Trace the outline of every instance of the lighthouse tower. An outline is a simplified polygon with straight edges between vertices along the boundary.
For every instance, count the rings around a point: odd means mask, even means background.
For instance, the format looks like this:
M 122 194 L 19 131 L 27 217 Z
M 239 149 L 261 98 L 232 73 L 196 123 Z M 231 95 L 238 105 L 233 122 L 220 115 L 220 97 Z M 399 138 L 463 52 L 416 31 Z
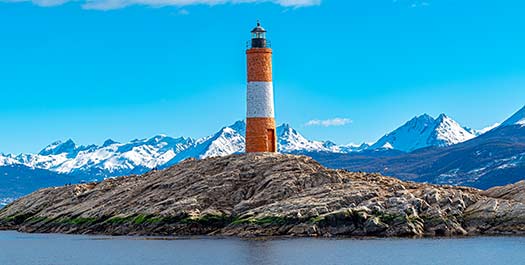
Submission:
M 272 83 L 272 50 L 266 38 L 266 31 L 258 21 L 256 26 L 251 32 L 252 38 L 247 51 L 247 72 L 248 76 L 247 95 L 247 115 L 246 138 L 246 152 L 250 153 L 259 152 L 277 152 L 276 130 L 274 110 L 273 81 Z

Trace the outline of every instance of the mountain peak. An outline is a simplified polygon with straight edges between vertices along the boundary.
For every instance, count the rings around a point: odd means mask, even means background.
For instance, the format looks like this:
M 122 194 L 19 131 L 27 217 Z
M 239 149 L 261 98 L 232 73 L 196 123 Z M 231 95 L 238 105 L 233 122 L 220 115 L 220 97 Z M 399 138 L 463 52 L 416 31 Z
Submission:
M 233 124 L 229 126 L 228 127 L 242 134 L 244 134 L 246 129 L 246 122 L 244 120 L 241 120 L 237 121 Z
M 518 125 L 523 127 L 524 125 L 525 127 L 525 105 L 523 108 L 518 111 L 509 118 L 503 122 L 500 126 L 502 127 Z
M 288 124 L 285 123 L 277 127 L 278 144 L 280 153 L 281 152 L 289 153 L 305 151 L 311 152 L 320 151 L 330 151 L 336 147 L 334 143 L 330 142 L 313 141 L 306 138 Z
M 153 144 L 156 143 L 158 143 L 166 139 L 166 138 L 170 138 L 167 135 L 163 134 L 160 134 L 156 135 L 146 140 L 145 142 Z
M 442 113 L 443 114 L 440 114 L 436 120 L 437 121 L 441 121 L 445 120 L 450 119 L 446 114 Z
M 417 116 L 412 119 L 412 121 L 434 121 L 435 119 L 433 117 L 426 113 L 423 114 L 418 116 Z
M 279 126 L 277 126 L 284 130 L 289 130 L 291 128 L 290 124 L 286 123 L 284 123 Z
M 467 131 L 456 122 L 445 114 L 440 114 L 438 118 L 436 119 L 427 114 L 423 114 L 412 119 L 397 129 L 381 138 L 381 139 L 371 146 L 371 149 L 394 149 L 407 152 L 415 151 L 414 150 L 431 146 L 446 146 L 469 140 L 475 137 L 475 136 Z
M 64 153 L 68 153 L 73 151 L 76 149 L 76 145 L 74 141 L 71 139 L 69 139 L 64 142 L 60 141 L 56 141 L 44 148 L 39 154 L 44 156 L 49 155 L 56 155 Z
M 107 139 L 103 144 L 102 147 L 107 147 L 114 144 L 119 143 L 111 139 Z
M 475 137 L 475 134 L 474 134 L 463 127 L 457 122 L 444 114 L 441 114 L 436 121 L 436 125 L 434 129 L 434 134 L 432 135 L 437 146 L 446 146 L 455 144 L 469 140 Z
M 419 128 L 418 130 L 422 128 L 426 128 L 426 127 L 430 126 L 435 123 L 435 119 L 431 116 L 425 113 L 426 114 L 424 114 L 417 116 L 416 116 L 404 124 L 403 126 L 411 127 L 415 129 L 415 128 Z

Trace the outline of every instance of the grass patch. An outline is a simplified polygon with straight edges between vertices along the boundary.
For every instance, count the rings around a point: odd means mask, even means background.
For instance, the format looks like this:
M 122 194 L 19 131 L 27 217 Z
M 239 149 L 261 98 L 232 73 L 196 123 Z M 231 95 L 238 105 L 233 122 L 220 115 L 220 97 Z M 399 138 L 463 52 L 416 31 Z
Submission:
M 140 225 L 146 223 L 147 219 L 148 218 L 144 215 L 139 215 L 133 219 L 133 223 L 137 225 Z
M 75 217 L 77 218 L 67 219 L 66 218 L 66 222 L 67 224 L 76 225 L 87 225 L 95 223 L 100 220 L 97 218 L 89 218 Z
M 136 225 L 151 224 L 157 224 L 168 221 L 171 219 L 167 217 L 156 216 L 148 215 L 136 215 L 138 216 L 130 217 L 131 221 L 130 222 Z
M 104 222 L 104 223 L 114 225 L 120 225 L 128 223 L 129 223 L 135 218 L 132 216 L 124 217 L 120 217 L 116 216 L 110 218 L 105 221 Z
M 25 221 L 33 224 L 36 223 L 48 222 L 52 220 L 51 219 L 47 217 L 42 217 L 34 216 Z

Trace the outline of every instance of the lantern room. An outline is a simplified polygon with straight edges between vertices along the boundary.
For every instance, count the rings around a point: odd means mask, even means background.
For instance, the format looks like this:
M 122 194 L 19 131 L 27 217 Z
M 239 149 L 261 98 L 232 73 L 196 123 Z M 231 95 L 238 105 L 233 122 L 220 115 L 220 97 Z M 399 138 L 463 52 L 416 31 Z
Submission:
M 251 31 L 252 38 L 251 43 L 251 48 L 268 48 L 268 44 L 266 38 L 266 30 L 261 26 L 260 22 L 257 22 L 257 26 Z

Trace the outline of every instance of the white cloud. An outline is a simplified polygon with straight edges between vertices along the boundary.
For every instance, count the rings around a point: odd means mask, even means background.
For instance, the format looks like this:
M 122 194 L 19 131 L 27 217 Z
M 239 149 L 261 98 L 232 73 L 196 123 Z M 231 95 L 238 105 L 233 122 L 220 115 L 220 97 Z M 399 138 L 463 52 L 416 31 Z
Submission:
M 311 120 L 306 123 L 305 126 L 322 126 L 326 127 L 337 126 L 343 126 L 352 123 L 352 120 L 347 118 L 332 118 L 334 119 L 320 120 Z
M 77 2 L 81 3 L 83 8 L 87 9 L 104 10 L 120 9 L 129 6 L 138 5 L 158 7 L 167 6 L 175 6 L 180 7 L 194 5 L 211 5 L 209 6 L 227 4 L 252 3 L 258 3 L 269 2 L 286 7 L 301 7 L 319 5 L 322 0 L 0 0 L 0 2 L 31 2 L 36 5 L 41 6 L 54 6 L 61 5 L 68 2 Z

